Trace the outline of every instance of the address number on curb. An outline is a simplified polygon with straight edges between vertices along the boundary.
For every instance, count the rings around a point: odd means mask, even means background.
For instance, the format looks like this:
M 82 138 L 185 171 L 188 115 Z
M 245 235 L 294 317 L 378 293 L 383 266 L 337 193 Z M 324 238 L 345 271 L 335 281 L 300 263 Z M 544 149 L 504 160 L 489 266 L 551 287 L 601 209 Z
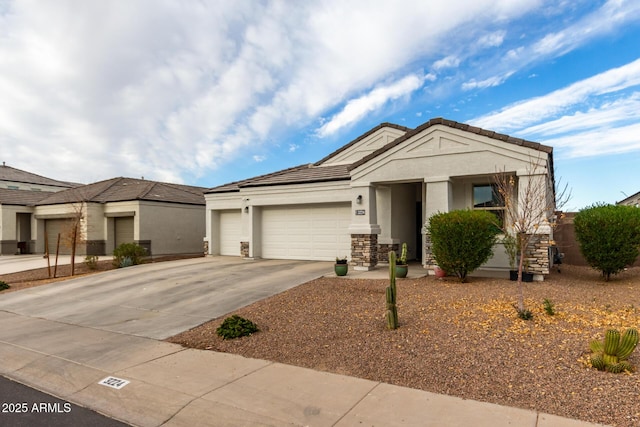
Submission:
M 120 389 L 130 383 L 130 381 L 114 377 L 109 376 L 101 380 L 98 384 L 106 386 L 117 389 Z

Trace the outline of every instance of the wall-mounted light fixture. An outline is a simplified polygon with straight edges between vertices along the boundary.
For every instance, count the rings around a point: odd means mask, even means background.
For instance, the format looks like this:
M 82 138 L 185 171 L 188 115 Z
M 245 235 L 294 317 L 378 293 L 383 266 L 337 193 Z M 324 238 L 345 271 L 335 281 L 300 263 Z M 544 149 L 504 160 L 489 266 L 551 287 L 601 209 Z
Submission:
M 362 195 L 358 195 L 356 199 L 356 203 L 359 204 L 361 204 L 363 199 Z
M 249 213 L 249 208 L 247 205 L 245 208 L 244 206 L 244 211 L 245 213 Z

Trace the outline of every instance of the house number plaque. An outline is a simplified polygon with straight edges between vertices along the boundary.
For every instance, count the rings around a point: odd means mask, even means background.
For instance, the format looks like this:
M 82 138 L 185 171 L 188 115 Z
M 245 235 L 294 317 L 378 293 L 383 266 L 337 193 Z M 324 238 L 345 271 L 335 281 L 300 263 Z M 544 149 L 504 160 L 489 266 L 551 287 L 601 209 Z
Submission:
M 355 213 L 357 215 L 365 215 L 365 211 L 364 209 L 362 210 L 356 210 Z

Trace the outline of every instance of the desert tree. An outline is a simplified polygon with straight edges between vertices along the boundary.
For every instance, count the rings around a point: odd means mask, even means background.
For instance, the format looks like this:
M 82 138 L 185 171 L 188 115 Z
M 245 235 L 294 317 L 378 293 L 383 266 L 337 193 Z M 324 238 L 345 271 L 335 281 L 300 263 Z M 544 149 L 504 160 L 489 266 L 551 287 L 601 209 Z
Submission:
M 71 204 L 72 212 L 66 223 L 61 235 L 61 239 L 63 243 L 71 252 L 71 276 L 75 275 L 75 258 L 78 246 L 86 241 L 86 204 L 83 202 L 75 202 Z
M 504 215 L 498 222 L 505 236 L 512 236 L 515 241 L 515 247 L 517 254 L 517 269 L 518 275 L 517 282 L 518 294 L 517 309 L 520 314 L 525 312 L 522 276 L 528 255 L 529 246 L 537 236 L 545 234 L 552 236 L 552 231 L 556 224 L 556 212 L 570 200 L 570 191 L 567 184 L 560 185 L 560 181 L 556 182 L 552 163 L 541 153 L 536 157 L 530 157 L 525 169 L 519 173 L 507 171 L 504 167 L 495 174 L 495 190 L 504 208 Z
M 88 231 L 87 222 L 88 206 L 87 202 L 88 196 L 85 192 L 83 187 L 79 187 L 64 191 L 64 199 L 69 213 L 67 217 L 68 218 L 61 234 L 61 243 L 71 251 L 71 275 L 75 275 L 75 257 L 77 252 L 77 248 L 82 244 L 86 242 Z

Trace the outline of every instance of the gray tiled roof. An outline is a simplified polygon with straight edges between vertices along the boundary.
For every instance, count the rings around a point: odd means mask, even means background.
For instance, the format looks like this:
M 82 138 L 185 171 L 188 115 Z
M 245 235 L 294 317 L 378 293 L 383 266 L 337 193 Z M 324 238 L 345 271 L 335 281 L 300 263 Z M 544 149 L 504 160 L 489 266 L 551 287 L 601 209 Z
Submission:
M 32 184 L 52 186 L 64 188 L 73 188 L 82 184 L 60 181 L 48 178 L 18 169 L 2 164 L 0 167 L 0 180 L 6 181 L 10 181 L 28 184 Z
M 10 205 L 29 206 L 34 204 L 52 194 L 51 192 L 37 191 L 25 190 L 17 190 L 0 188 L 0 204 L 5 205 Z
M 218 193 L 238 191 L 242 188 L 265 186 L 319 182 L 324 182 L 350 179 L 348 165 L 316 166 L 312 164 L 305 164 L 269 174 L 256 177 L 241 181 L 231 183 L 209 189 L 206 193 Z
M 199 205 L 205 205 L 204 188 L 138 179 L 120 177 L 54 193 L 37 203 L 37 205 L 46 205 L 70 203 L 85 201 L 99 203 L 140 200 Z

